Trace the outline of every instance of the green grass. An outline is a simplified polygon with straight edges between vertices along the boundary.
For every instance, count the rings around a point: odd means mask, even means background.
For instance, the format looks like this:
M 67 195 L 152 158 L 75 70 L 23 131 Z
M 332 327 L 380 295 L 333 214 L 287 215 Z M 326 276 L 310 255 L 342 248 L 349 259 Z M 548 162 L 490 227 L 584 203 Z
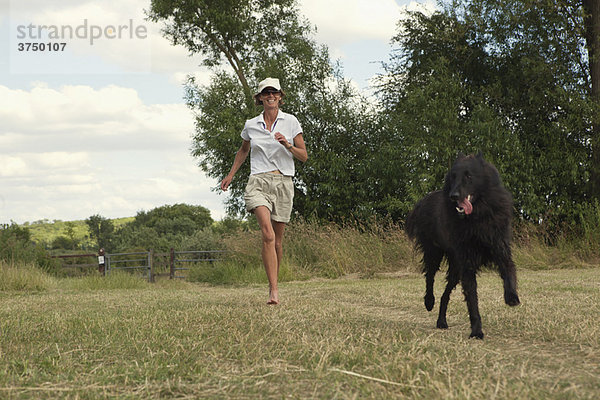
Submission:
M 62 279 L 40 291 L 0 291 L 0 399 L 59 398 L 97 399 L 102 398 L 350 398 L 541 399 L 597 398 L 600 391 L 600 268 L 543 271 L 519 270 L 521 306 L 512 309 L 503 304 L 501 282 L 495 273 L 483 273 L 479 280 L 480 305 L 486 337 L 484 341 L 468 340 L 469 324 L 465 305 L 459 290 L 455 291 L 448 312 L 449 330 L 435 330 L 436 313 L 427 313 L 422 303 L 424 279 L 416 273 L 379 274 L 369 279 L 321 279 L 281 284 L 281 306 L 267 306 L 267 284 L 224 287 L 163 280 L 155 284 L 144 283 L 119 285 L 106 281 Z M 441 274 L 435 287 L 438 299 L 444 286 Z

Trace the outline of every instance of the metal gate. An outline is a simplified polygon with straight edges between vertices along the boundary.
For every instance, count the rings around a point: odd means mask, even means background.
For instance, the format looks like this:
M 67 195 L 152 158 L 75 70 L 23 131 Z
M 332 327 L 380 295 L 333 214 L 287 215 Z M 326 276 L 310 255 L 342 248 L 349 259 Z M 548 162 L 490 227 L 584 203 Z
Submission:
M 53 258 L 66 259 L 87 259 L 97 256 L 98 263 L 75 264 L 73 263 L 67 264 L 63 262 L 63 267 L 73 269 L 73 267 L 84 268 L 97 266 L 101 275 L 109 275 L 113 272 L 121 270 L 128 270 L 132 272 L 139 270 L 141 275 L 150 282 L 154 282 L 155 277 L 168 277 L 171 279 L 181 279 L 186 277 L 181 274 L 194 266 L 203 263 L 212 263 L 223 260 L 227 251 L 219 250 L 197 251 L 175 251 L 171 248 L 169 252 L 163 253 L 155 253 L 153 250 L 141 252 L 119 253 L 105 253 L 104 249 L 100 249 L 99 254 L 79 254 L 52 256 Z
M 147 276 L 148 282 L 152 281 L 152 251 L 148 252 L 121 253 L 105 254 L 105 274 L 110 275 L 111 271 L 126 270 L 142 270 L 142 273 Z

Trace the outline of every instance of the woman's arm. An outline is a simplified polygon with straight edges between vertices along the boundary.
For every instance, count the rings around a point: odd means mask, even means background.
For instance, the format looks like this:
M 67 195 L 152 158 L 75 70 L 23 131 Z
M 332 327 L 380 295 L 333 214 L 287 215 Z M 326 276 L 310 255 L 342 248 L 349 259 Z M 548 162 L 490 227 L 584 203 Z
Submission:
M 246 159 L 250 150 L 250 142 L 243 139 L 243 142 L 240 148 L 237 152 L 234 161 L 233 165 L 228 175 L 222 180 L 221 185 L 221 189 L 226 192 L 228 188 L 231 183 L 234 176 Z
M 291 146 L 284 135 L 279 132 L 275 133 L 275 139 L 289 151 L 291 152 L 294 157 L 303 162 L 305 162 L 308 157 L 307 152 L 303 138 L 302 133 L 299 133 L 294 139 Z
M 293 156 L 302 162 L 306 162 L 308 158 L 307 150 L 306 149 L 305 144 L 302 133 L 299 133 L 294 139 L 294 145 L 287 149 L 293 154 Z

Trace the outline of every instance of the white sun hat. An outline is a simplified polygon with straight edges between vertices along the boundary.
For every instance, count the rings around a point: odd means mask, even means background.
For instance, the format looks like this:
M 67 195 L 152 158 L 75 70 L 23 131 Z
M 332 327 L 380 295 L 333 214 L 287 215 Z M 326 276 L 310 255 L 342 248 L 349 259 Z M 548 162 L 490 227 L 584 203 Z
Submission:
M 264 89 L 268 87 L 272 87 L 277 90 L 279 91 L 281 90 L 281 86 L 278 78 L 266 78 L 258 84 L 258 90 L 256 94 L 257 95 L 261 93 Z

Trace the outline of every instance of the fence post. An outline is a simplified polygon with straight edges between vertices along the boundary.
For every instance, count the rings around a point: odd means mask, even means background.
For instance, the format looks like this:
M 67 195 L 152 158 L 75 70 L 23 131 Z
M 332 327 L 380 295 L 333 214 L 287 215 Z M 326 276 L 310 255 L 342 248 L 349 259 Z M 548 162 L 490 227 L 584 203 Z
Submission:
M 104 277 L 105 275 L 105 250 L 102 248 L 101 248 L 98 253 L 98 270 Z
M 169 264 L 170 268 L 170 279 L 174 279 L 175 273 L 175 255 L 174 248 L 171 248 L 170 251 L 170 260 Z
M 148 282 L 152 282 L 154 281 L 153 272 L 153 250 L 150 250 L 148 253 Z

